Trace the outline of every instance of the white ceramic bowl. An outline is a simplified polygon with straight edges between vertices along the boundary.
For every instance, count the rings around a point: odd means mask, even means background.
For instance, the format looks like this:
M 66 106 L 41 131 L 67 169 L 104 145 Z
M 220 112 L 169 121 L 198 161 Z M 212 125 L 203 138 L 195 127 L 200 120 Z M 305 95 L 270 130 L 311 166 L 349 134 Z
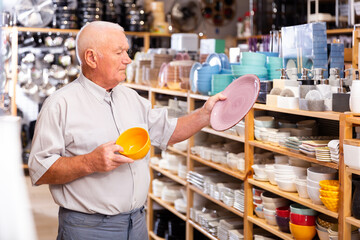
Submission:
M 255 117 L 254 121 L 254 125 L 257 127 L 262 127 L 271 128 L 275 126 L 275 118 L 271 116 L 258 116 L 260 117 Z
M 321 188 L 311 187 L 312 186 L 307 185 L 307 190 L 309 197 L 312 201 L 315 204 L 319 205 L 323 205 L 323 204 L 320 198 L 319 199 L 320 194 L 319 189 Z
M 277 184 L 275 180 L 275 170 L 273 169 L 266 168 L 265 171 L 269 180 L 270 183 L 274 185 L 278 185 Z
M 254 170 L 256 176 L 261 177 L 267 177 L 267 175 L 265 171 L 265 165 L 261 164 L 255 164 L 253 165 L 252 166 L 252 167 Z
M 268 224 L 276 226 L 277 224 L 275 215 L 276 211 L 275 210 L 267 209 L 264 207 L 263 210 L 265 219 Z
M 288 179 L 275 178 L 275 180 L 279 188 L 280 189 L 284 191 L 291 192 L 295 192 L 297 191 L 296 186 L 293 179 L 287 180 Z
M 336 179 L 337 175 L 337 170 L 335 169 L 330 168 L 322 166 L 318 166 L 320 167 L 311 167 L 307 169 L 307 176 L 308 176 L 310 180 L 316 181 L 327 180 L 331 180 Z
M 317 227 L 316 226 L 317 233 L 320 240 L 329 240 L 329 235 L 328 231 L 325 231 L 321 230 Z
M 310 179 L 309 178 L 308 176 L 306 180 L 308 186 L 315 187 L 316 188 L 320 188 L 319 182 L 318 181 L 314 181 Z
M 256 210 L 254 210 L 257 216 L 260 218 L 264 219 L 265 217 L 264 216 L 264 212 L 261 210 L 257 208 L 254 209 Z
M 281 202 L 288 201 L 288 200 L 275 194 L 271 192 L 266 191 L 262 193 L 261 192 L 261 197 L 263 201 L 263 203 L 276 203 Z
M 299 197 L 307 199 L 309 198 L 307 190 L 307 186 L 306 183 L 304 183 L 300 182 L 297 178 L 295 182 L 296 187 Z

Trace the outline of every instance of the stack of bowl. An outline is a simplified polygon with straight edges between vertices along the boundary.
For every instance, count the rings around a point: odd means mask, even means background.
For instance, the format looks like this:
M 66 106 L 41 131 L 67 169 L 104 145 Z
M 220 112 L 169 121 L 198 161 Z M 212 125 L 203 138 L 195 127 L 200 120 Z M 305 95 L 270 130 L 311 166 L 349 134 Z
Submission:
M 275 171 L 275 180 L 279 188 L 280 189 L 284 191 L 291 192 L 297 192 L 297 189 L 295 183 L 295 178 L 298 177 L 306 175 L 306 173 L 307 169 L 305 168 L 294 166 L 287 165 L 283 164 L 276 164 L 274 165 Z
M 266 56 L 263 54 L 251 52 L 243 52 L 241 58 L 241 65 L 231 65 L 231 67 L 233 75 L 238 76 L 236 77 L 242 76 L 246 74 L 254 74 L 258 76 L 260 80 L 266 80 L 267 78 L 267 70 L 265 66 L 266 60 Z
M 261 195 L 264 191 L 264 190 L 256 188 L 253 188 L 253 199 L 254 209 L 255 213 L 258 217 L 263 219 L 264 218 L 263 205 Z
M 277 225 L 276 218 L 276 208 L 288 206 L 290 201 L 277 195 L 271 192 L 263 192 L 261 195 L 262 202 L 264 207 L 263 209 L 265 218 L 267 223 L 271 225 Z
M 290 231 L 293 236 L 295 240 L 311 240 L 316 234 L 316 229 L 315 224 L 317 212 L 314 210 L 306 207 L 302 205 L 295 203 L 297 204 L 291 204 L 290 207 Z
M 219 73 L 219 69 L 218 66 L 210 66 L 209 64 L 205 63 L 204 63 L 201 68 L 200 67 L 197 71 L 197 91 L 204 95 L 208 95 L 211 90 L 211 82 L 212 76 L 213 74 L 217 74 Z
M 309 198 L 307 190 L 307 179 L 306 181 L 307 176 L 298 176 L 297 178 L 296 176 L 295 183 L 296 187 L 299 197 L 302 198 L 308 199 Z
M 323 204 L 320 198 L 320 191 L 319 193 L 320 187 L 319 182 L 323 180 L 333 180 L 337 178 L 337 170 L 335 169 L 330 168 L 321 166 L 317 167 L 311 167 L 307 169 L 307 191 L 310 198 L 314 204 L 322 205 Z
M 319 191 L 320 193 L 320 198 L 324 205 L 330 210 L 336 212 L 338 211 L 339 201 L 339 181 L 337 180 L 323 180 L 319 182 L 320 187 L 321 187 Z
M 317 217 L 316 222 L 316 229 L 320 240 L 329 240 L 330 235 L 328 230 L 329 230 L 334 227 L 337 228 L 338 221 L 336 219 L 324 214 L 321 214 Z M 336 232 L 336 236 L 337 238 L 337 234 Z
M 211 91 L 210 95 L 214 95 L 224 90 L 235 78 L 232 74 L 214 74 L 212 75 L 211 84 Z
M 290 217 L 290 210 L 289 206 L 284 206 L 286 207 L 282 207 L 276 208 L 276 216 L 275 214 L 277 224 L 279 227 L 280 231 L 288 233 L 290 233 L 289 225 Z

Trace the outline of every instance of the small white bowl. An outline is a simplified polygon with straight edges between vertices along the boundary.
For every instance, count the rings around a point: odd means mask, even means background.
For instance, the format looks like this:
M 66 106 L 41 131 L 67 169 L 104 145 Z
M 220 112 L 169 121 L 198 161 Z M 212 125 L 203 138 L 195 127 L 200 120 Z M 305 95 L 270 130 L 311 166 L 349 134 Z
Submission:
M 255 173 L 255 175 L 262 178 L 263 177 L 267 177 L 267 175 L 265 171 L 265 165 L 263 164 L 256 164 L 252 165 L 252 167 Z
M 336 179 L 337 175 L 337 170 L 335 169 L 330 168 L 322 166 L 318 166 L 320 167 L 311 167 L 307 169 L 307 174 L 310 180 L 316 181 L 327 180 L 332 180 Z
M 318 181 L 314 181 L 310 179 L 309 178 L 308 176 L 306 180 L 308 186 L 315 187 L 316 188 L 320 188 L 319 182 Z
M 291 192 L 297 192 L 296 186 L 293 179 L 290 180 L 284 179 L 275 178 L 275 180 L 279 188 L 280 189 L 284 191 Z
M 264 208 L 263 210 L 264 212 L 264 216 L 265 218 L 267 223 L 271 225 L 277 226 L 277 224 L 275 214 L 275 210 L 272 210 Z
M 307 186 L 306 183 L 301 183 L 303 182 L 298 181 L 298 178 L 295 182 L 296 187 L 299 197 L 302 198 L 308 199 L 309 198 L 307 190 Z
M 311 199 L 313 203 L 319 205 L 323 205 L 323 204 L 319 196 L 320 196 L 320 192 L 319 191 L 320 187 L 318 188 L 312 187 L 307 185 L 307 190 L 309 198 Z
M 254 125 L 257 127 L 262 127 L 271 128 L 275 126 L 275 118 L 271 116 L 258 116 L 260 117 L 255 117 L 254 121 Z

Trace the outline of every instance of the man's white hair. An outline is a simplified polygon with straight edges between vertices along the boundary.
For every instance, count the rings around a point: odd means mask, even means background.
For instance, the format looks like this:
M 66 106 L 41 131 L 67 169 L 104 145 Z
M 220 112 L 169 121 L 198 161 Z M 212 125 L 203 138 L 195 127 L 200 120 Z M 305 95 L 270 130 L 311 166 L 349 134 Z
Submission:
M 79 48 L 82 48 L 80 47 L 79 46 L 79 39 L 81 39 L 81 37 L 83 30 L 90 26 L 99 29 L 99 34 L 102 30 L 109 29 L 116 29 L 122 31 L 124 31 L 124 28 L 119 25 L 120 24 L 110 22 L 102 21 L 93 21 L 95 22 L 87 23 L 80 29 L 81 30 L 77 33 L 76 40 L 76 56 L 80 66 L 82 63 L 81 58 L 79 54 Z M 90 41 L 91 41 L 91 39 L 87 40 Z M 96 37 L 95 35 L 94 37 Z

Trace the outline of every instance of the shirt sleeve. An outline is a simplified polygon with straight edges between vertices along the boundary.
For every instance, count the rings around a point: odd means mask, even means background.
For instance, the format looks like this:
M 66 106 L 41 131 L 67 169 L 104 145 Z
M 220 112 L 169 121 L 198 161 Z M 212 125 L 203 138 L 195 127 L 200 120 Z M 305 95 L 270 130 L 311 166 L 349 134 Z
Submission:
M 38 117 L 35 129 L 29 160 L 29 171 L 31 179 L 33 184 L 35 184 L 47 170 L 51 167 L 54 162 L 64 154 L 65 150 L 65 143 L 62 125 L 60 105 L 50 106 L 50 104 L 44 104 L 43 108 L 40 113 Z
M 168 112 L 166 108 L 159 108 L 155 109 L 151 109 L 149 112 L 148 117 L 149 130 L 150 138 L 152 142 L 152 145 L 158 147 L 164 151 L 167 147 L 168 143 L 176 127 L 177 123 L 177 118 L 171 118 L 171 120 L 168 116 Z

